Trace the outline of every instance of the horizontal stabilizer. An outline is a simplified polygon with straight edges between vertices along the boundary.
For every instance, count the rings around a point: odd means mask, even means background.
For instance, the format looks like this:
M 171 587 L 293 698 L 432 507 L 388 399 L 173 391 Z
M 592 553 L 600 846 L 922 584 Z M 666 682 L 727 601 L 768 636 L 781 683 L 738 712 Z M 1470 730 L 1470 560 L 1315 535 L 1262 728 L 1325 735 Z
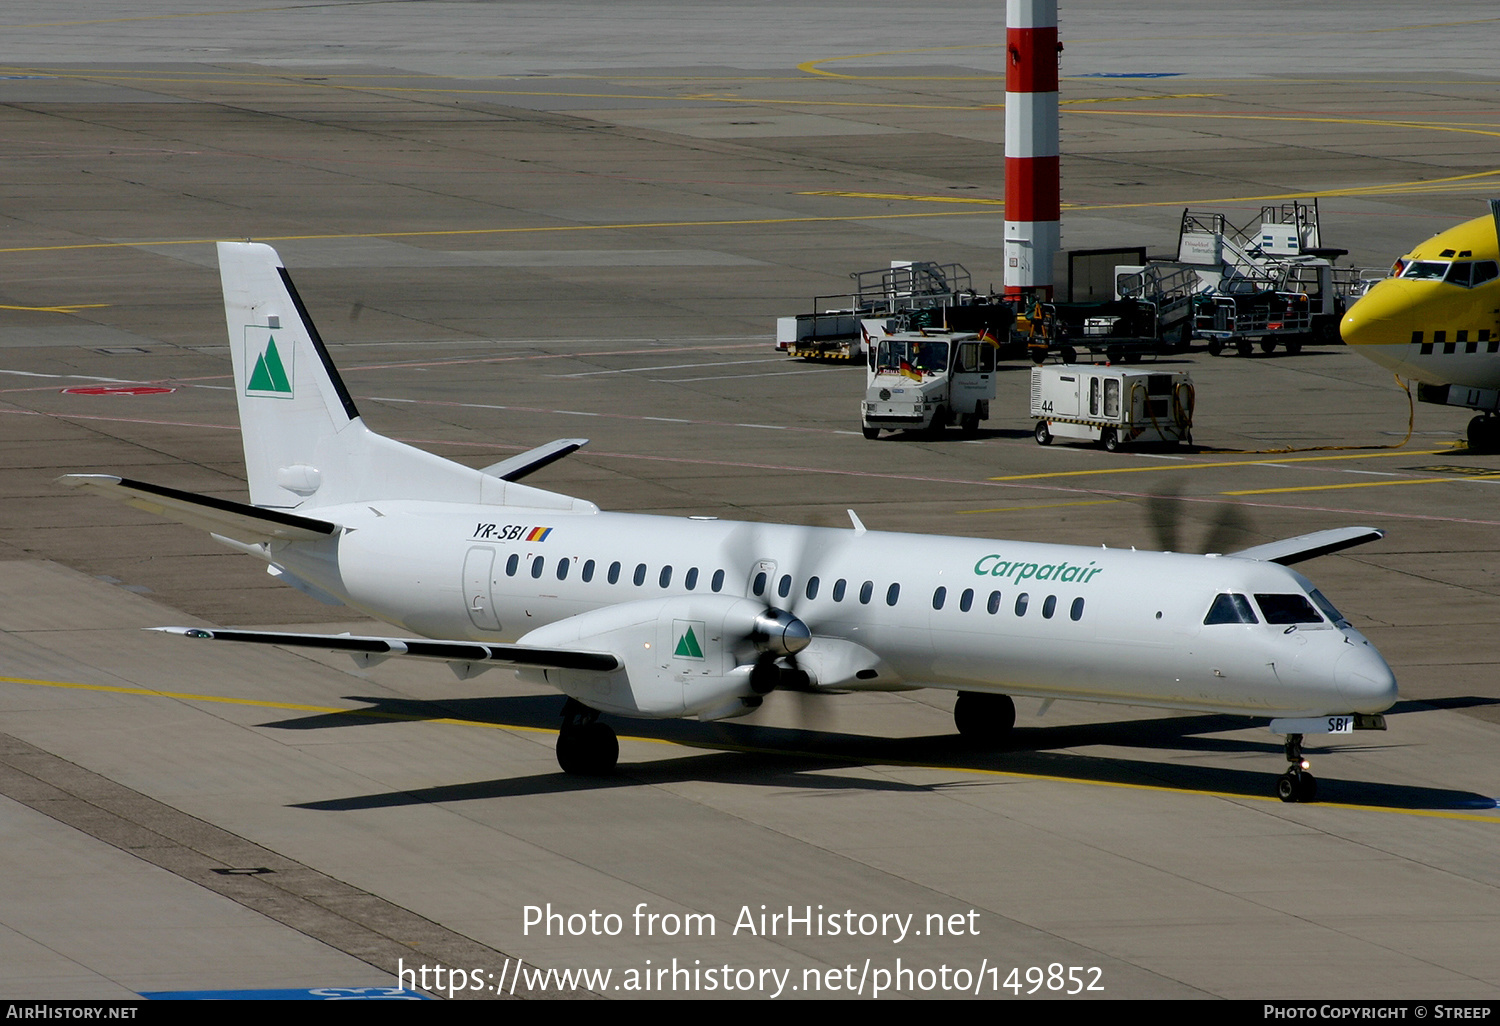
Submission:
M 483 473 L 511 482 L 519 480 L 567 456 L 588 444 L 589 439 L 558 439 L 492 465 L 483 469 Z
M 1266 561 L 1286 566 L 1383 538 L 1386 533 L 1380 529 L 1353 526 L 1314 532 L 1249 548 L 1228 554 L 1233 557 Z
M 58 478 L 59 483 L 76 488 L 84 488 L 139 509 L 166 517 L 245 544 L 255 544 L 277 540 L 316 540 L 336 534 L 340 527 L 330 522 L 122 478 L 114 475 L 74 474 Z
M 619 658 L 608 653 L 546 648 L 508 644 L 349 635 L 330 635 L 171 627 L 149 629 L 193 638 L 312 648 L 376 657 L 399 656 L 432 659 L 458 663 L 482 663 L 603 672 L 612 672 L 622 667 Z

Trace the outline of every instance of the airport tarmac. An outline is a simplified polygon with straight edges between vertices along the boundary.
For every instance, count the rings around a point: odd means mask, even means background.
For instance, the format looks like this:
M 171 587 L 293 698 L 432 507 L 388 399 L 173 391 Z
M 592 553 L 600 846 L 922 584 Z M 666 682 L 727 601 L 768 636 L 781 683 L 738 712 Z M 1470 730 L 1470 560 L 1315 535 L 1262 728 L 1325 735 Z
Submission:
M 1490 943 L 1499 932 L 1500 564 L 1500 458 L 1464 450 L 1465 411 L 1419 406 L 1408 438 L 1408 399 L 1385 372 L 1338 345 L 1248 357 L 1181 356 L 1198 387 L 1193 449 L 1114 452 L 1031 440 L 1025 364 L 1003 370 L 995 414 L 975 441 L 860 437 L 857 368 L 793 363 L 772 351 L 773 323 L 894 258 L 963 262 L 980 282 L 1001 282 L 1004 34 L 997 3 L 905 4 L 628 4 L 326 4 L 249 11 L 228 3 L 149 0 L 110 20 L 82 1 L 13 2 L 0 17 L 0 868 L 0 997 L 125 999 L 141 993 L 393 987 L 401 968 L 441 965 L 506 996 L 841 997 L 1022 996 L 1138 997 L 1492 999 L 1500 992 Z M 560 436 L 593 441 L 531 481 L 618 510 L 842 526 L 850 508 L 872 529 L 1144 547 L 1235 548 L 1348 523 L 1384 528 L 1385 540 L 1299 566 L 1386 655 L 1402 686 L 1386 732 L 1308 741 L 1321 800 L 1288 806 L 1273 797 L 1281 739 L 1230 717 L 1022 700 L 1014 745 L 984 754 L 954 744 L 950 694 L 775 696 L 755 715 L 723 724 L 621 722 L 621 772 L 606 783 L 563 776 L 552 757 L 561 700 L 496 670 L 464 682 L 440 668 L 191 643 L 140 630 L 172 623 L 369 631 L 373 625 L 286 588 L 199 532 L 56 486 L 58 474 L 97 471 L 243 500 L 244 480 L 212 239 L 252 236 L 278 247 L 365 418 L 376 430 L 480 467 Z M 1493 44 L 1500 22 L 1487 3 L 1361 4 L 1358 16 L 1296 4 L 1094 3 L 1062 11 L 1064 247 L 1173 249 L 1184 206 L 1249 220 L 1262 205 L 1319 197 L 1325 240 L 1378 269 L 1428 234 L 1481 214 L 1496 179 Z M 529 977 L 531 970 L 610 971 L 609 981 Z M 405 983 L 448 995 L 434 975 Z

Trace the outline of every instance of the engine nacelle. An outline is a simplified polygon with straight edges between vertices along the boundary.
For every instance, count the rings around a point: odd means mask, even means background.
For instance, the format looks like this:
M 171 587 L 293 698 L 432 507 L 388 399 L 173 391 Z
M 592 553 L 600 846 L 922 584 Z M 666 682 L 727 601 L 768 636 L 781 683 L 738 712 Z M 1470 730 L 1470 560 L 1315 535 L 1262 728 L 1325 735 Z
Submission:
M 758 702 L 750 686 L 750 672 L 760 650 L 755 639 L 764 632 L 765 604 L 738 596 L 705 595 L 634 601 L 600 608 L 534 629 L 519 640 L 522 645 L 607 652 L 618 657 L 624 668 L 610 673 L 550 669 L 521 671 L 523 678 L 547 684 L 601 712 L 644 718 L 672 718 L 702 714 L 716 719 L 733 713 L 735 699 L 748 699 L 747 710 Z

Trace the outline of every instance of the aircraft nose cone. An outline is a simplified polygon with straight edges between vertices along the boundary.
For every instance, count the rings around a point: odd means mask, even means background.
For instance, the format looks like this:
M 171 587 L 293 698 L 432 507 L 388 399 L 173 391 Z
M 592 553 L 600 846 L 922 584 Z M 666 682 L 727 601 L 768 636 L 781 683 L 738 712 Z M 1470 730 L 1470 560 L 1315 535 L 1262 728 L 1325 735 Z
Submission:
M 1412 309 L 1415 297 L 1410 295 L 1409 283 L 1398 280 L 1387 280 L 1379 283 L 1349 309 L 1340 324 L 1340 333 L 1345 343 L 1352 346 L 1367 345 L 1403 345 L 1411 341 Z
M 1366 644 L 1352 647 L 1340 657 L 1335 667 L 1335 679 L 1341 695 L 1352 712 L 1373 713 L 1380 712 L 1390 707 L 1398 697 L 1397 682 L 1391 669 L 1374 647 Z

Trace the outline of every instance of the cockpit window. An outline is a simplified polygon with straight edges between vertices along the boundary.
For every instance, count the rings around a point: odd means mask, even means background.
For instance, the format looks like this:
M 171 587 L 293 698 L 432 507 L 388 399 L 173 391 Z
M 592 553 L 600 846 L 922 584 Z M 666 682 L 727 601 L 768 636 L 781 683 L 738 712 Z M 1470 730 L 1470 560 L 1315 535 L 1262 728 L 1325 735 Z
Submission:
M 1225 593 L 1216 597 L 1204 621 L 1205 625 L 1234 623 L 1245 624 L 1254 624 L 1259 622 L 1247 597 L 1243 595 Z
M 1500 277 L 1500 264 L 1493 260 L 1484 260 L 1474 262 L 1471 285 L 1476 286 Z
M 1314 603 L 1330 621 L 1340 626 L 1348 626 L 1348 621 L 1319 590 L 1313 589 L 1310 594 Z
M 1407 265 L 1402 274 L 1403 279 L 1442 280 L 1449 271 L 1450 263 L 1446 261 L 1427 261 L 1417 260 Z
M 1321 623 L 1325 621 L 1307 597 L 1301 594 L 1264 594 L 1256 593 L 1255 598 L 1268 624 L 1278 625 L 1312 623 Z

